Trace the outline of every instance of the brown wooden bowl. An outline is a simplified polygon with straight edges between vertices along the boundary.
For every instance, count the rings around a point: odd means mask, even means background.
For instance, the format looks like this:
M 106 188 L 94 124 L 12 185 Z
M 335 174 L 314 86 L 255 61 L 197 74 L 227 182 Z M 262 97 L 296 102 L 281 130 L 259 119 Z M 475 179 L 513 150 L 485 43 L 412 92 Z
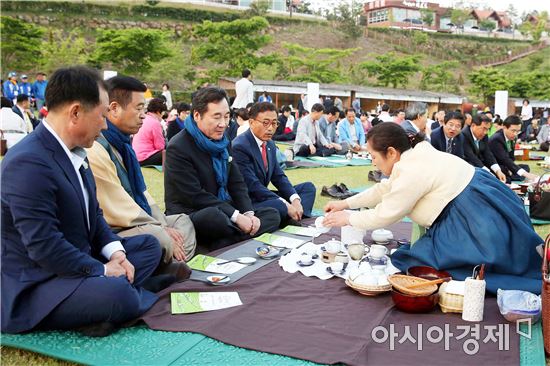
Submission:
M 407 270 L 407 274 L 413 276 L 423 278 L 429 280 L 434 280 L 442 278 L 452 277 L 448 272 L 436 269 L 432 267 L 428 266 L 415 266 L 411 267 Z
M 432 294 L 424 296 L 413 296 L 401 293 L 394 288 L 391 292 L 392 298 L 396 308 L 404 312 L 413 313 L 426 313 L 431 311 L 435 308 L 438 303 L 439 297 L 438 293 L 436 292 Z

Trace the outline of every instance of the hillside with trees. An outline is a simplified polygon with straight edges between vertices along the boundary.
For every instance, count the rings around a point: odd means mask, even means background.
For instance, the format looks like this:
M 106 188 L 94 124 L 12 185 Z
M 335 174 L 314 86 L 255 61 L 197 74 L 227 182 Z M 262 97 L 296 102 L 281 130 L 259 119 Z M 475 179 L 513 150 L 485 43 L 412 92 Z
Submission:
M 256 79 L 303 81 L 395 87 L 457 93 L 482 100 L 487 99 L 493 87 L 510 89 L 513 96 L 536 98 L 550 98 L 550 69 L 546 48 L 532 55 L 529 62 L 538 68 L 484 68 L 478 66 L 500 57 L 523 52 L 533 47 L 533 43 L 524 41 L 386 29 L 370 30 L 365 34 L 363 27 L 350 22 L 356 9 L 334 8 L 327 21 L 273 16 L 260 7 L 254 7 L 248 12 L 223 12 L 202 8 L 174 7 L 133 2 L 126 5 L 107 5 L 100 3 L 21 2 L 3 2 L 3 15 L 1 19 L 3 69 L 29 73 L 41 70 L 50 73 L 59 66 L 84 63 L 100 68 L 115 70 L 140 77 L 157 90 L 163 82 L 170 82 L 173 91 L 188 94 L 204 82 L 216 82 L 219 76 L 239 76 L 243 68 L 251 68 Z

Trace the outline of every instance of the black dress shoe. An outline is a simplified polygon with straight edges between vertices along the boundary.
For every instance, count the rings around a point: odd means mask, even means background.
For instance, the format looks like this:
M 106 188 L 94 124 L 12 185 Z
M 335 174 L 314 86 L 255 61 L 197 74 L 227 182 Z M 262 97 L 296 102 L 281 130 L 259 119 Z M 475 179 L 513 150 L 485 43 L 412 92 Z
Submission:
M 142 282 L 141 287 L 153 293 L 157 293 L 163 290 L 172 284 L 176 282 L 175 276 L 167 274 L 163 274 L 159 275 L 151 276 Z
M 347 194 L 349 191 L 347 187 L 344 183 L 340 183 L 340 184 L 336 186 L 341 193 Z
M 164 274 L 171 275 L 175 277 L 176 281 L 182 281 L 189 278 L 191 274 L 191 270 L 188 265 L 184 262 L 174 260 L 168 264 L 164 264 L 159 267 L 154 275 L 159 275 Z
M 114 323 L 110 322 L 99 322 L 101 323 L 96 323 L 79 327 L 74 330 L 78 332 L 85 336 L 92 337 L 105 337 L 115 332 L 118 328 Z
M 327 188 L 328 187 L 324 186 L 323 185 L 321 195 L 323 196 L 327 196 L 339 199 L 343 199 L 343 195 L 338 188 L 336 184 L 333 184 L 333 185 Z

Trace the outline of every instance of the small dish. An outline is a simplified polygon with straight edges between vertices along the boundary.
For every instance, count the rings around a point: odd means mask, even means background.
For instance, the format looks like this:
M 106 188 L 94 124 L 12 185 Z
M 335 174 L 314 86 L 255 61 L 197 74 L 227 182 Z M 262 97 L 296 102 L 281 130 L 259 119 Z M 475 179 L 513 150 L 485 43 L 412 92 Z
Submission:
M 256 248 L 256 254 L 262 259 L 271 259 L 279 256 L 281 251 L 279 249 L 272 247 L 266 246 L 263 246 Z
M 374 257 L 369 255 L 362 260 L 368 262 L 371 266 L 373 268 L 378 266 L 383 267 L 387 266 L 388 258 L 387 256 L 378 257 Z
M 231 280 L 229 276 L 221 275 L 214 275 L 206 277 L 206 280 L 212 285 L 213 285 L 217 286 L 226 284 Z
M 319 216 L 315 221 L 315 226 L 317 230 L 320 234 L 330 231 L 330 227 L 327 227 L 323 226 L 323 224 L 324 216 Z
M 300 260 L 299 260 L 296 262 L 298 266 L 303 267 L 307 267 L 313 265 L 315 263 L 312 259 L 310 262 L 306 263 L 305 263 Z
M 333 275 L 342 275 L 346 273 L 346 269 L 345 268 L 343 269 L 338 273 L 334 273 L 331 267 L 327 267 L 327 272 Z

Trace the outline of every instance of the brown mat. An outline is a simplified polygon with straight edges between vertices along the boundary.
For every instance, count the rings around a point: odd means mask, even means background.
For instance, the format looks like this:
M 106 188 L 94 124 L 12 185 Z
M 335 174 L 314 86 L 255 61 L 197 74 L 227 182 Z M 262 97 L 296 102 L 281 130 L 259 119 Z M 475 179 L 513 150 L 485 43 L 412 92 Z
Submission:
M 460 314 L 442 314 L 438 309 L 429 314 L 405 314 L 393 308 L 393 303 L 389 294 L 373 298 L 362 296 L 346 286 L 343 280 L 335 278 L 324 281 L 314 278 L 308 278 L 299 273 L 291 274 L 282 271 L 276 261 L 245 277 L 236 283 L 221 287 L 213 287 L 202 283 L 189 281 L 175 285 L 160 293 L 161 298 L 143 318 L 150 328 L 158 330 L 197 332 L 235 346 L 329 364 L 342 362 L 351 365 L 405 364 L 426 365 L 430 364 L 447 365 L 468 364 L 515 365 L 519 364 L 519 340 L 514 327 L 510 326 L 509 351 L 498 351 L 498 342 L 482 343 L 487 334 L 484 326 L 506 322 L 499 313 L 495 298 L 487 299 L 485 309 L 485 319 L 480 328 L 479 351 L 474 355 L 467 355 L 463 350 L 463 342 L 473 338 L 469 334 L 461 340 L 454 339 L 463 333 L 456 325 L 474 325 L 461 320 Z M 174 291 L 237 291 L 244 305 L 217 311 L 184 315 L 171 315 L 169 294 Z M 395 351 L 389 350 L 390 342 L 378 343 L 371 338 L 371 331 L 380 324 L 390 330 L 390 324 L 394 324 L 398 336 L 395 340 Z M 449 351 L 445 351 L 444 339 L 438 343 L 428 342 L 426 332 L 431 325 L 442 327 L 448 323 L 450 331 L 455 334 L 450 338 Z M 417 351 L 418 344 L 410 341 L 399 343 L 407 325 L 416 341 L 417 324 L 423 324 L 423 351 Z M 411 223 L 401 223 L 390 227 L 396 238 L 410 237 Z M 339 237 L 334 231 L 315 241 L 320 244 L 330 237 Z

